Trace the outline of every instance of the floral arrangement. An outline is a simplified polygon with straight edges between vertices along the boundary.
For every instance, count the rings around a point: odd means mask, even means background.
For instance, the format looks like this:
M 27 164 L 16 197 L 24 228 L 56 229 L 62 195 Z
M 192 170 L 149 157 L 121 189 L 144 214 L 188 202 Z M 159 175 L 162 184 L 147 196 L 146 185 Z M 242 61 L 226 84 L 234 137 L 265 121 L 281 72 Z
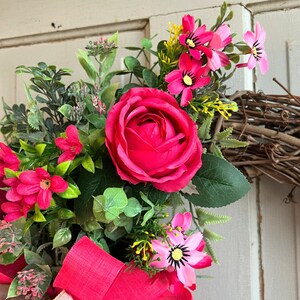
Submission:
M 0 235 L 0 283 L 10 283 L 7 298 L 23 295 L 27 299 L 54 298 L 62 289 L 66 299 L 139 299 L 139 293 L 150 295 L 148 299 L 193 299 L 190 291 L 196 288 L 195 269 L 209 267 L 216 259 L 211 242 L 220 239 L 219 235 L 208 229 L 206 225 L 228 221 L 229 217 L 216 215 L 206 211 L 203 207 L 220 207 L 236 201 L 248 192 L 250 185 L 241 172 L 223 158 L 222 149 L 247 146 L 246 142 L 231 138 L 232 128 L 217 132 L 212 131 L 219 116 L 227 120 L 238 106 L 226 96 L 225 81 L 232 76 L 237 67 L 253 68 L 259 62 L 263 74 L 268 67 L 264 46 L 265 33 L 258 23 L 255 32 L 247 31 L 244 36 L 245 42 L 233 42 L 233 35 L 227 22 L 233 17 L 224 2 L 216 23 L 210 30 L 192 15 L 184 15 L 180 25 L 169 24 L 170 38 L 154 47 L 151 39 L 143 39 L 140 47 L 127 47 L 137 56 L 127 56 L 124 60 L 125 70 L 111 70 L 118 46 L 118 34 L 89 43 L 84 50 L 79 50 L 77 56 L 88 77 L 88 82 L 78 81 L 66 86 L 64 80 L 72 71 L 43 63 L 31 67 L 19 66 L 16 72 L 31 74 L 30 85 L 25 85 L 28 103 L 10 107 L 4 103 L 5 118 L 0 129 L 7 143 L 0 143 L 0 182 L 1 186 Z M 122 87 L 116 83 L 118 76 L 127 76 L 129 82 Z M 249 56 L 248 63 L 238 63 L 241 55 Z M 139 60 L 142 55 L 146 58 L 147 67 Z M 136 283 L 133 291 L 130 282 Z

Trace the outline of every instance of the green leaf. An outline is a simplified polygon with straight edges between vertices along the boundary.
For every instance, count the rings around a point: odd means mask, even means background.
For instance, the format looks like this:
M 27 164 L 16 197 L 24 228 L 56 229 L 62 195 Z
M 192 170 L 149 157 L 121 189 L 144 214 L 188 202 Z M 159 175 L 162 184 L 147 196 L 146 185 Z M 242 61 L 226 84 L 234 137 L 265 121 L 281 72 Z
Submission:
M 69 161 L 66 161 L 61 163 L 55 167 L 55 169 L 54 174 L 60 176 L 61 176 L 65 175 L 68 170 L 69 167 L 71 163 L 70 159 Z
M 196 208 L 196 212 L 198 220 L 199 225 L 202 227 L 213 224 L 219 224 L 227 222 L 231 220 L 231 217 L 223 215 L 218 215 L 207 211 L 202 208 L 198 207 Z
M 233 53 L 232 54 L 228 54 L 229 59 L 236 64 L 239 62 L 240 58 L 241 57 L 237 54 Z
M 233 13 L 234 15 L 233 11 L 230 11 L 227 16 L 224 20 L 224 22 L 228 22 L 229 21 L 233 18 Z
M 8 168 L 4 168 L 5 177 L 7 178 L 11 178 L 18 177 L 18 172 L 12 170 Z
M 122 188 L 107 188 L 102 195 L 94 197 L 94 201 L 93 210 L 95 216 L 97 220 L 107 223 L 119 217 L 120 213 L 122 213 L 124 209 L 128 203 L 127 197 L 125 193 Z
M 81 49 L 80 48 L 76 54 L 79 61 L 81 65 L 84 69 L 90 80 L 94 83 L 96 82 L 97 75 L 97 71 L 92 61 L 88 55 L 84 50 Z
M 147 203 L 149 206 L 153 208 L 154 206 L 154 205 L 143 192 L 140 192 L 140 195 L 143 201 Z
M 13 298 L 18 296 L 17 293 L 18 282 L 18 278 L 16 276 L 13 281 L 11 283 L 9 287 L 9 288 L 6 299 Z
M 62 115 L 68 119 L 72 118 L 71 117 L 71 115 L 73 111 L 73 107 L 69 104 L 65 104 L 61 106 L 58 110 Z
M 143 78 L 148 87 L 157 87 L 158 83 L 158 79 L 155 73 L 149 69 L 144 69 L 142 72 Z
M 44 265 L 45 263 L 45 262 L 41 256 L 34 252 L 27 249 L 24 249 L 24 257 L 27 264 L 37 264 Z
M 143 38 L 141 42 L 142 47 L 146 49 L 151 49 L 153 45 L 152 44 L 151 40 L 146 38 Z
M 40 211 L 41 210 L 36 210 L 34 215 L 33 216 L 33 220 L 36 222 L 46 222 L 46 220 L 44 216 Z
M 116 57 L 117 49 L 113 49 L 109 54 L 106 54 L 105 58 L 101 66 L 100 76 L 102 77 L 106 75 L 108 73 L 112 66 L 114 62 Z M 112 36 L 108 38 L 108 42 L 114 42 L 115 46 L 118 46 L 118 32 L 117 32 L 112 35 Z
M 44 280 L 41 280 L 36 282 L 35 291 L 39 291 L 37 292 L 42 296 L 38 299 L 41 299 L 48 289 L 50 285 L 52 278 L 49 266 L 33 264 L 29 264 L 22 270 L 33 270 L 34 274 L 36 274 L 38 278 L 40 273 L 44 275 Z M 16 276 L 10 285 L 8 293 L 7 298 L 12 298 L 18 296 L 17 294 L 17 290 L 19 278 Z
M 202 159 L 203 164 L 199 171 L 197 172 L 192 181 L 196 185 L 200 195 L 193 194 L 191 195 L 184 195 L 184 197 L 196 205 L 204 207 L 219 207 L 227 205 L 240 199 L 250 190 L 251 186 L 243 174 L 231 164 L 225 160 L 209 154 L 203 154 Z
M 86 117 L 89 122 L 95 126 L 95 128 L 100 129 L 104 128 L 105 126 L 106 119 L 104 115 L 99 116 L 99 114 L 97 113 L 92 113 L 86 116 Z
M 81 227 L 82 227 L 84 231 L 89 232 L 93 232 L 93 231 L 101 229 L 101 225 L 98 222 L 94 220 L 90 221 L 89 221 L 81 225 Z
M 53 249 L 59 247 L 60 247 L 68 243 L 71 239 L 72 238 L 72 234 L 69 228 L 60 228 L 55 234 L 53 238 Z
M 220 148 L 216 144 L 212 144 L 211 151 L 211 152 L 213 155 L 222 159 L 225 159 Z
M 105 88 L 101 94 L 101 99 L 105 104 L 108 111 L 110 107 L 111 108 L 114 103 L 116 90 L 118 89 L 119 85 L 119 83 L 115 83 L 115 84 L 110 85 Z
M 142 207 L 138 200 L 136 198 L 132 197 L 128 199 L 128 203 L 124 209 L 124 214 L 128 217 L 132 217 L 130 218 L 137 216 L 142 211 Z
M 222 148 L 233 148 L 244 147 L 248 146 L 248 142 L 242 141 L 236 140 L 238 139 L 225 139 L 220 141 L 220 144 Z
M 74 184 L 68 182 L 68 187 L 66 191 L 62 193 L 58 193 L 58 194 L 61 198 L 68 199 L 73 199 L 78 197 L 81 193 L 80 189 Z
M 206 251 L 208 255 L 212 258 L 214 263 L 217 264 L 219 264 L 217 257 L 213 248 L 210 241 L 207 239 L 205 239 L 206 246 L 205 247 L 205 253 Z
M 58 218 L 61 219 L 65 220 L 70 219 L 74 217 L 75 217 L 75 216 L 74 212 L 66 208 L 60 208 L 58 211 Z
M 33 153 L 37 153 L 37 150 L 35 148 L 24 141 L 20 139 L 19 142 L 22 149 L 27 152 L 35 154 Z
M 233 128 L 231 127 L 227 128 L 224 131 L 217 133 L 216 137 L 218 141 L 228 138 L 229 138 L 229 137 L 232 133 L 233 132 Z
M 214 117 L 212 116 L 207 116 L 198 130 L 198 135 L 201 140 L 207 140 L 211 138 L 210 131 L 211 125 Z
M 93 173 L 95 172 L 95 168 L 94 163 L 90 155 L 86 154 L 82 162 L 82 165 L 88 172 Z
M 136 58 L 132 56 L 126 56 L 124 60 L 124 63 L 127 69 L 131 71 L 133 71 L 134 68 L 141 65 L 140 64 L 140 63 L 137 58 Z
M 113 232 L 112 230 L 111 232 L 107 230 L 107 227 L 104 232 L 107 237 L 113 241 L 117 241 L 118 240 L 126 234 L 127 234 L 127 232 L 125 228 L 124 227 L 120 227 L 116 228 Z
M 224 2 L 223 3 L 220 10 L 220 14 L 222 18 L 224 17 L 227 9 L 227 4 L 228 3 Z
M 234 48 L 235 47 L 241 52 L 244 54 L 247 54 L 251 52 L 251 48 L 244 42 L 241 42 L 234 44 Z
M 139 47 L 135 47 L 131 46 L 133 47 L 130 46 L 128 47 L 123 47 L 126 49 L 132 51 L 138 51 L 142 49 Z
M 94 174 L 90 173 L 85 170 L 81 170 L 77 183 L 80 190 L 81 194 L 74 202 L 74 209 L 78 221 L 80 225 L 81 224 L 94 219 L 93 208 L 94 199 L 93 195 L 101 195 L 108 186 L 120 187 L 123 186 L 123 182 L 120 178 L 116 171 L 114 166 L 110 159 L 108 160 L 103 160 L 103 169 L 96 169 Z M 108 173 L 107 170 L 111 170 Z
M 35 148 L 37 152 L 40 156 L 42 155 L 46 147 L 46 144 L 37 144 L 35 147 Z
M 154 207 L 153 207 L 145 213 L 143 217 L 143 221 L 141 225 L 141 226 L 145 226 L 148 221 L 154 216 L 155 212 Z

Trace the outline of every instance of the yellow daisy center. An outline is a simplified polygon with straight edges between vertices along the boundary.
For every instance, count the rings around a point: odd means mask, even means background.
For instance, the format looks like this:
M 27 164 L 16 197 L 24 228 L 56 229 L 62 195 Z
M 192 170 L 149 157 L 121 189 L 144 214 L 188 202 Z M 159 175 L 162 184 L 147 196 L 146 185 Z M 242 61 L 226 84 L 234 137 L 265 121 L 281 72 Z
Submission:
M 189 47 L 194 48 L 196 46 L 193 40 L 191 39 L 187 39 L 186 42 Z
M 180 261 L 182 259 L 183 255 L 183 253 L 181 249 L 177 248 L 172 251 L 172 256 L 173 260 L 178 261 Z
M 256 56 L 257 58 L 257 48 L 255 47 L 252 48 L 252 52 L 255 58 Z

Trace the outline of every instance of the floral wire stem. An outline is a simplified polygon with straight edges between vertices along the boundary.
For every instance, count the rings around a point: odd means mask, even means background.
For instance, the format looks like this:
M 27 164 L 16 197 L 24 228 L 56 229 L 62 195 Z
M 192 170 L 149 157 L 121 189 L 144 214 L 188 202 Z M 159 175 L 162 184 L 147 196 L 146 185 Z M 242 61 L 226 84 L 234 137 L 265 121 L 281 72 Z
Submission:
M 192 214 L 192 218 L 193 222 L 195 225 L 198 231 L 202 233 L 202 231 L 199 225 L 199 224 L 195 221 L 199 219 L 195 216 L 194 212 L 193 205 L 190 201 L 189 203 L 189 206 L 191 214 Z

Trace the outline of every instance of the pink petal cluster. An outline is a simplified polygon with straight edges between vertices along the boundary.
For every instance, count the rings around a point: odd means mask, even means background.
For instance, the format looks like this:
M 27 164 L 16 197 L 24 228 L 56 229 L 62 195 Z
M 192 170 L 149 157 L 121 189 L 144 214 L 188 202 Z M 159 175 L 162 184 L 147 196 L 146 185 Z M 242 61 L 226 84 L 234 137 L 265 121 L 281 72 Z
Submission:
M 79 154 L 81 153 L 82 149 L 82 145 L 80 141 L 77 128 L 73 125 L 69 125 L 66 129 L 66 136 L 65 138 L 61 137 L 59 137 L 55 139 L 55 143 L 58 148 L 64 152 L 59 156 L 58 161 L 59 164 L 65 161 L 72 160 Z
M 229 57 L 222 51 L 226 46 L 232 42 L 231 32 L 229 26 L 226 24 L 222 24 L 216 31 L 213 36 L 212 40 L 210 41 L 208 46 L 212 51 L 212 53 L 211 57 L 207 57 L 207 69 L 210 70 L 215 71 L 221 67 L 228 65 L 229 61 Z
M 179 35 L 179 42 L 183 45 L 187 47 L 191 56 L 197 60 L 200 60 L 203 53 L 209 57 L 211 57 L 212 53 L 211 49 L 207 48 L 207 44 L 213 37 L 214 33 L 211 31 L 206 31 L 206 27 L 207 26 L 203 25 L 195 29 L 195 24 L 194 17 L 190 15 L 185 15 L 182 19 L 183 30 L 183 34 Z
M 1 142 L 0 143 L 0 187 L 7 187 L 7 186 L 3 181 L 5 173 L 4 169 L 7 168 L 16 171 L 18 170 L 20 163 L 20 162 L 16 154 L 14 154 L 10 147 Z M 2 190 L 0 190 L 0 206 L 2 205 L 1 204 L 6 202 L 6 191 Z M 1 220 L 3 216 L 3 212 L 0 207 L 0 218 Z
M 6 168 L 10 169 L 14 171 L 17 171 L 19 167 L 20 163 L 20 162 L 16 154 L 14 154 L 10 147 L 1 142 L 0 143 L 0 183 L 3 180 L 5 173 L 4 169 Z
M 35 170 L 28 170 L 21 173 L 19 177 L 9 178 L 4 180 L 5 184 L 11 188 L 6 195 L 7 202 L 6 202 L 1 205 L 2 210 L 7 214 L 4 218 L 7 222 L 13 221 L 23 216 L 26 217 L 29 210 L 37 203 L 40 209 L 47 209 L 50 205 L 52 197 L 52 193 L 59 193 L 63 192 L 68 188 L 68 184 L 62 177 L 55 175 L 51 177 L 49 173 L 44 168 L 38 168 Z
M 248 67 L 249 70 L 253 69 L 256 65 L 258 63 L 262 74 L 266 73 L 269 67 L 269 65 L 264 45 L 266 34 L 266 33 L 257 21 L 256 26 L 256 27 L 254 32 L 248 31 L 244 34 L 244 40 L 248 45 L 251 49 L 251 53 L 250 55 L 247 63 L 242 63 L 237 65 L 237 67 Z
M 155 252 L 154 256 L 150 265 L 155 268 L 160 269 L 165 269 L 170 272 L 175 271 L 180 282 L 186 287 L 193 289 L 195 288 L 196 282 L 195 269 L 199 269 L 207 267 L 211 265 L 212 261 L 211 257 L 206 254 L 203 250 L 205 246 L 203 239 L 202 233 L 200 232 L 187 236 L 183 232 L 189 228 L 191 217 L 190 213 L 186 213 L 184 214 L 177 214 L 172 222 L 172 226 L 176 225 L 176 227 L 171 229 L 177 230 L 175 234 L 170 234 L 170 227 L 167 231 L 168 236 L 167 241 L 161 239 L 153 240 L 152 245 Z
M 215 32 L 211 31 L 206 31 L 206 26 L 203 25 L 195 29 L 195 21 L 193 16 L 189 15 L 185 15 L 182 19 L 183 32 L 179 37 L 179 42 L 187 48 L 187 53 L 180 54 L 179 63 L 179 69 L 171 71 L 170 73 L 166 75 L 165 80 L 168 84 L 168 91 L 173 95 L 178 95 L 182 92 L 180 105 L 184 107 L 190 103 L 193 97 L 193 90 L 201 88 L 209 84 L 210 82 L 209 72 L 218 70 L 221 67 L 226 66 L 229 62 L 229 58 L 223 51 L 226 46 L 232 42 L 231 32 L 229 26 L 223 23 Z
M 202 63 L 200 60 L 196 60 L 190 57 L 187 53 L 183 53 L 179 59 L 179 69 L 171 72 L 165 77 L 165 81 L 169 83 L 168 85 L 168 89 L 171 94 L 176 95 L 182 93 L 180 105 L 184 107 L 188 105 L 192 99 L 193 95 L 192 90 L 202 87 L 210 83 L 210 77 L 205 75 L 205 67 L 202 67 Z

